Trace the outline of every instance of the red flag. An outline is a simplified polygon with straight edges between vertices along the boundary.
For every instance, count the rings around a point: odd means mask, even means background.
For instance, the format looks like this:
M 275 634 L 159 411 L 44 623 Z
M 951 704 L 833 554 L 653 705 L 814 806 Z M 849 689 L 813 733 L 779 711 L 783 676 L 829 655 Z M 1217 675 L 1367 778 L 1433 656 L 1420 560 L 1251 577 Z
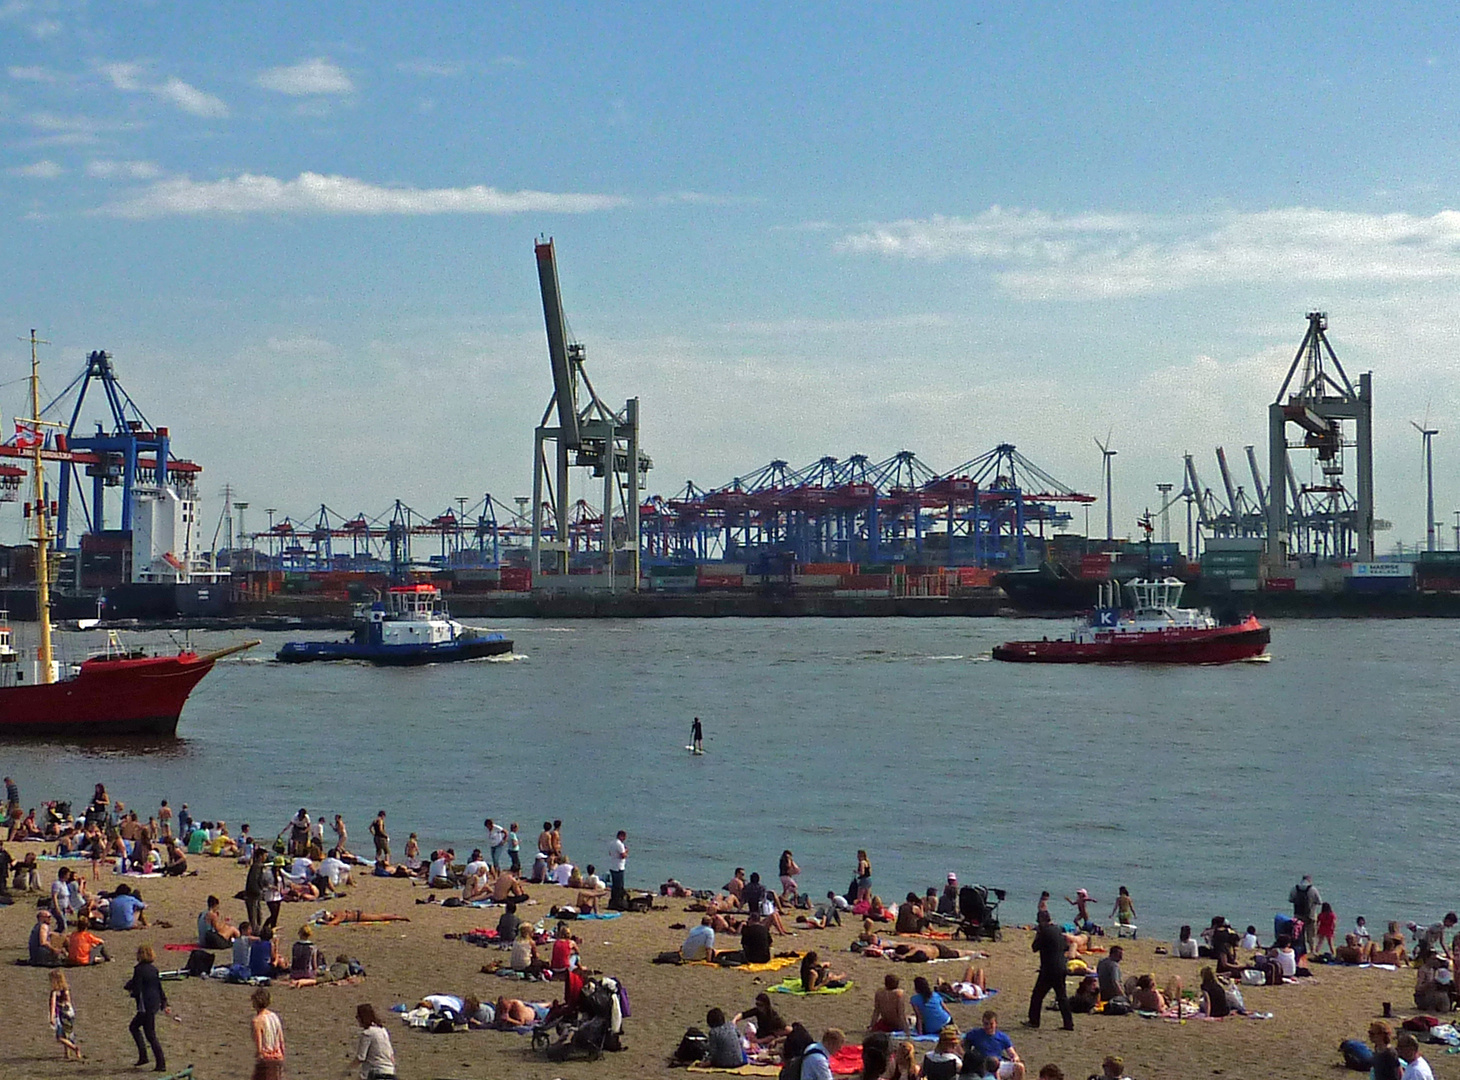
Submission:
M 30 421 L 17 420 L 14 444 L 19 449 L 32 449 L 44 445 L 44 435 L 41 431 L 39 425 Z

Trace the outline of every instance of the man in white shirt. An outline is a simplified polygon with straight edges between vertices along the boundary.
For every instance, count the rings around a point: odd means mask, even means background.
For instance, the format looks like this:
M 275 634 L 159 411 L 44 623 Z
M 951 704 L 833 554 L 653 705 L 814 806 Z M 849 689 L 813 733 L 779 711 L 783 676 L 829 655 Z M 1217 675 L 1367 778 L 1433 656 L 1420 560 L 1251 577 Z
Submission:
M 620 829 L 610 847 L 610 855 L 611 893 L 609 905 L 612 910 L 621 911 L 627 909 L 627 895 L 625 885 L 625 872 L 628 853 L 626 831 Z
M 434 888 L 454 888 L 456 884 L 451 871 L 451 867 L 455 854 L 453 849 L 448 849 L 443 852 L 439 852 L 437 858 L 431 862 L 427 877 L 429 885 Z
M 1400 1080 L 1434 1080 L 1434 1074 L 1428 1062 L 1421 1056 L 1418 1041 L 1410 1032 L 1402 1032 L 1396 1042 L 1396 1049 L 1400 1058 L 1406 1063 Z
M 342 885 L 353 885 L 349 865 L 334 856 L 328 856 L 319 863 L 316 869 L 317 876 L 326 881 L 331 889 L 337 889 Z
M 501 861 L 506 851 L 507 837 L 507 832 L 490 817 L 485 820 L 484 825 L 487 831 L 487 839 L 490 851 L 491 863 L 494 872 L 501 872 Z

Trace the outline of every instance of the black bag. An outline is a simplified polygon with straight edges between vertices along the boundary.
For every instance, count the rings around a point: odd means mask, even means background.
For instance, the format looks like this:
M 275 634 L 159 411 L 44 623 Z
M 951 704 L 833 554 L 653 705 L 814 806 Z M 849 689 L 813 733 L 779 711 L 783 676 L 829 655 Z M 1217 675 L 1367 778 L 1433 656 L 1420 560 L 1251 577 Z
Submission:
M 786 1060 L 783 1064 L 778 1074 L 778 1080 L 800 1080 L 802 1067 L 805 1057 L 812 1053 L 818 1053 L 825 1057 L 827 1052 L 818 1045 L 814 1048 L 808 1048 L 807 1054 L 793 1057 Z
M 196 949 L 189 953 L 188 959 L 184 970 L 188 976 L 205 976 L 210 974 L 215 964 L 215 953 L 200 949 Z
M 702 1061 L 708 1054 L 708 1035 L 699 1028 L 691 1027 L 685 1033 L 673 1056 L 674 1061 L 687 1064 Z
M 633 912 L 645 913 L 652 910 L 653 900 L 652 894 L 646 893 L 642 895 L 629 897 L 626 910 Z

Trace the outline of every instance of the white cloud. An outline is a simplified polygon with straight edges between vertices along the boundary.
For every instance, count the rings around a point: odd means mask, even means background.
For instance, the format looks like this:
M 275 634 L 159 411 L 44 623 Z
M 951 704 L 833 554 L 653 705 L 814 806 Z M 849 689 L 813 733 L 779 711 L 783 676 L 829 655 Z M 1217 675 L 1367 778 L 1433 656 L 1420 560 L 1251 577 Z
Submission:
M 65 172 L 64 168 L 55 162 L 48 159 L 44 159 L 28 165 L 12 167 L 6 170 L 8 175 L 30 179 L 53 179 L 61 176 Z
M 308 60 L 292 65 L 273 68 L 261 72 L 254 81 L 262 88 L 289 95 L 302 96 L 322 94 L 342 94 L 352 92 L 355 88 L 348 74 L 340 67 L 328 59 L 320 57 Z
M 158 84 L 149 80 L 144 65 L 132 62 L 114 62 L 99 65 L 97 70 L 110 81 L 115 88 L 124 92 L 145 92 L 192 115 L 205 118 L 223 118 L 230 114 L 226 103 L 216 96 L 201 90 L 174 76 Z
M 227 106 L 220 98 L 196 88 L 176 77 L 171 77 L 165 82 L 151 89 L 156 96 L 170 102 L 191 115 L 208 118 L 219 118 L 226 117 L 229 111 Z
M 135 92 L 144 89 L 141 79 L 144 70 L 140 64 L 128 62 L 112 62 L 98 65 L 99 72 L 109 80 L 115 88 L 127 92 Z
M 627 199 L 610 195 L 524 191 L 508 192 L 481 185 L 467 187 L 427 189 L 378 185 L 354 178 L 305 172 L 291 181 L 251 173 L 215 181 L 194 181 L 186 176 L 161 181 L 133 197 L 106 205 L 100 212 L 119 217 L 146 218 L 179 215 L 232 215 L 252 213 L 360 215 L 504 214 L 525 213 L 580 213 L 611 209 L 626 204 Z
M 57 81 L 57 77 L 55 73 L 42 66 L 9 66 L 6 71 L 10 78 L 23 81 L 53 83 Z
M 59 21 L 50 19 L 41 19 L 32 24 L 30 28 L 33 35 L 38 39 L 44 40 L 60 33 L 63 27 Z
M 1155 294 L 1196 287 L 1285 282 L 1408 282 L 1460 278 L 1460 211 L 1445 210 L 1428 217 L 1402 213 L 1375 214 L 1296 207 L 1251 213 L 1230 212 L 1189 217 L 1098 213 L 1066 216 L 994 207 L 972 218 L 938 216 L 871 225 L 842 237 L 835 246 L 839 252 L 928 260 L 966 259 L 991 266 L 996 280 L 1014 294 L 1042 298 L 1096 298 Z
M 689 191 L 680 191 L 657 196 L 655 202 L 664 205 L 690 205 L 723 206 L 760 204 L 763 200 L 754 196 L 727 195 Z
M 87 145 L 97 143 L 103 134 L 131 130 L 138 126 L 129 122 L 106 121 L 82 115 L 65 115 L 42 111 L 27 115 L 24 122 L 42 134 L 28 141 L 33 145 Z
M 145 180 L 161 178 L 163 170 L 152 162 L 139 160 L 123 161 L 104 159 L 88 161 L 86 172 L 89 177 L 102 179 Z

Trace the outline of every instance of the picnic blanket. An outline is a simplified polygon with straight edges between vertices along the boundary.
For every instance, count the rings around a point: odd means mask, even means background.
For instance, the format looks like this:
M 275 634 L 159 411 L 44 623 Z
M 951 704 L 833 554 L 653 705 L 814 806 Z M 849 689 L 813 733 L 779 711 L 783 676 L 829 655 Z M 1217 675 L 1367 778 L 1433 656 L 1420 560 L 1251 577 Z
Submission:
M 830 1067 L 832 1074 L 837 1076 L 854 1075 L 861 1075 L 863 1062 L 862 1047 L 857 1044 L 847 1044 L 830 1058 Z
M 802 988 L 803 984 L 798 974 L 787 978 L 780 983 L 769 988 L 770 992 L 789 994 L 799 996 L 822 995 L 832 995 L 844 993 L 854 985 L 850 980 L 843 986 L 833 988 L 825 987 L 813 991 L 809 993 Z
M 754 973 L 779 971 L 784 968 L 795 965 L 800 963 L 800 957 L 773 957 L 770 961 L 765 963 L 743 964 L 735 966 L 736 970 Z

